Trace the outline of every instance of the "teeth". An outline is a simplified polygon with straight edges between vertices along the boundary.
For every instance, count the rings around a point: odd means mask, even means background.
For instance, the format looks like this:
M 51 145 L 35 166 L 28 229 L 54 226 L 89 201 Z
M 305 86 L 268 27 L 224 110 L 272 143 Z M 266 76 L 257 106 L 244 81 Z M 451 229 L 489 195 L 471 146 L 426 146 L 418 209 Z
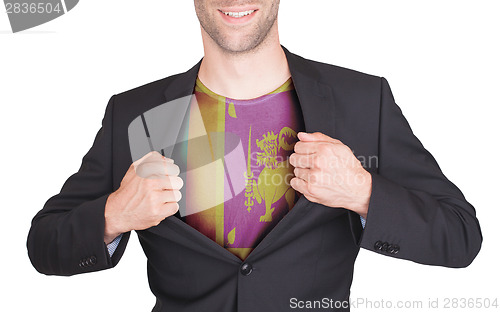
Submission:
M 250 14 L 254 12 L 256 10 L 247 10 L 249 11 L 237 12 L 222 12 L 225 14 L 232 17 L 239 18 Z

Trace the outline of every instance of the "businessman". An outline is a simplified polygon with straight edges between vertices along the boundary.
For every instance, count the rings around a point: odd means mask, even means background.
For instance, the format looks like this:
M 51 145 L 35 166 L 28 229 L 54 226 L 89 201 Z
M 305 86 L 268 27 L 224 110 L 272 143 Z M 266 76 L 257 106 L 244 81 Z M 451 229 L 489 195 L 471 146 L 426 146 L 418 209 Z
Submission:
M 295 302 L 328 302 L 330 310 L 349 311 L 348 303 L 354 263 L 360 247 L 388 256 L 424 264 L 466 268 L 473 260 L 481 248 L 482 236 L 475 210 L 457 187 L 444 176 L 435 160 L 414 135 L 394 100 L 387 79 L 303 58 L 287 50 L 279 41 L 277 20 L 279 0 L 231 1 L 194 0 L 194 4 L 201 28 L 205 56 L 189 70 L 112 96 L 106 108 L 101 127 L 78 172 L 67 179 L 60 193 L 51 197 L 33 219 L 27 242 L 29 257 L 37 271 L 50 275 L 73 275 L 115 267 L 123 254 L 132 230 L 136 231 L 148 261 L 148 276 L 151 289 L 157 300 L 152 311 L 295 311 Z M 178 122 L 175 134 L 182 133 L 186 143 L 169 150 L 162 140 Z M 310 307 L 323 311 L 325 305 Z

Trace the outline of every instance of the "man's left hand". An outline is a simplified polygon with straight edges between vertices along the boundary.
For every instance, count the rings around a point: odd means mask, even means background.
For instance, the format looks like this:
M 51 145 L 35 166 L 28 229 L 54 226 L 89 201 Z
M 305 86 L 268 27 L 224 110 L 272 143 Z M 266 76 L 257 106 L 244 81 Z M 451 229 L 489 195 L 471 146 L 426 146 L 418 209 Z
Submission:
M 292 188 L 301 193 L 310 201 L 332 207 L 342 207 L 354 211 L 366 219 L 371 192 L 372 183 L 371 174 L 364 169 L 349 147 L 339 141 L 319 132 L 309 133 L 299 132 L 298 137 L 300 141 L 296 142 L 293 153 L 289 157 L 290 164 L 295 167 L 294 172 L 295 177 L 290 182 Z

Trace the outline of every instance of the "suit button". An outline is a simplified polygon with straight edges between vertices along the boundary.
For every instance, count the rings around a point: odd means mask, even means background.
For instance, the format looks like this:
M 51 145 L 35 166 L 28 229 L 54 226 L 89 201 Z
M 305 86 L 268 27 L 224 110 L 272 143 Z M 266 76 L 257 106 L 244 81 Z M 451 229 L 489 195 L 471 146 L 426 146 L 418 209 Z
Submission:
M 83 268 L 88 266 L 87 262 L 85 261 L 88 259 L 81 259 L 79 265 L 79 266 Z
M 95 256 L 91 256 L 89 259 L 89 261 L 91 265 L 95 265 L 97 261 L 96 257 Z
M 381 247 L 381 250 L 385 252 L 386 252 L 389 245 L 387 242 L 384 242 Z
M 253 268 L 249 263 L 245 263 L 241 266 L 240 270 L 241 274 L 245 275 L 246 276 L 250 275 L 253 270 Z
M 393 245 L 393 254 L 397 254 L 399 252 L 400 248 L 398 245 Z
M 395 245 L 389 244 L 387 248 L 387 252 L 391 254 L 395 253 L 394 252 L 394 246 Z
M 374 249 L 377 250 L 381 250 L 382 246 L 382 242 L 381 241 L 377 241 L 374 245 Z

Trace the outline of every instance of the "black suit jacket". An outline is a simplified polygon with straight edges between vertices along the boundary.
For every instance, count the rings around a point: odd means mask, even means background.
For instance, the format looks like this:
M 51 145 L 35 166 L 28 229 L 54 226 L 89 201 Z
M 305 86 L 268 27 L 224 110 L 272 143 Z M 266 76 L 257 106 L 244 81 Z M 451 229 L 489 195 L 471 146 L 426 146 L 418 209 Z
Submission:
M 302 300 L 348 300 L 354 263 L 360 247 L 385 255 L 424 264 L 457 267 L 467 267 L 479 252 L 482 240 L 481 230 L 472 205 L 468 203 L 458 188 L 444 176 L 435 160 L 414 135 L 393 98 L 387 81 L 382 78 L 335 66 L 305 59 L 290 52 L 282 46 L 287 58 L 294 85 L 299 98 L 307 132 L 318 131 L 340 140 L 351 148 L 359 159 L 372 159 L 365 168 L 372 174 L 372 191 L 365 230 L 361 225 L 359 215 L 342 208 L 333 208 L 311 202 L 302 195 L 293 208 L 261 242 L 243 262 L 237 257 L 175 216 L 168 217 L 156 227 L 136 232 L 148 260 L 148 274 L 151 290 L 158 299 L 153 311 L 289 311 L 291 298 Z M 43 208 L 33 219 L 27 242 L 28 252 L 33 265 L 39 272 L 50 275 L 71 275 L 112 268 L 118 263 L 124 252 L 130 233 L 125 233 L 114 255 L 110 258 L 103 240 L 105 202 L 109 194 L 116 190 L 132 161 L 127 132 L 128 126 L 137 116 L 165 102 L 192 94 L 201 60 L 187 72 L 171 76 L 113 96 L 107 105 L 101 127 L 78 172 L 69 177 L 58 194 L 48 199 Z

